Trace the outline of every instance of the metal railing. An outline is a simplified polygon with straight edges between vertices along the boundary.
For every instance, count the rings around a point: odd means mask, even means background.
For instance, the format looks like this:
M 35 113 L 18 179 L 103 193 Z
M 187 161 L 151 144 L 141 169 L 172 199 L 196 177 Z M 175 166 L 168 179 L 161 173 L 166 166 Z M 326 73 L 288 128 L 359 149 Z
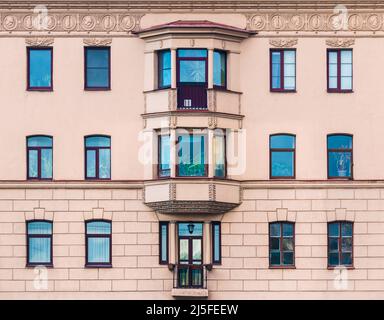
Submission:
M 196 288 L 207 289 L 207 271 L 211 270 L 211 265 L 185 264 L 179 264 L 175 265 L 171 265 L 171 269 L 173 270 L 173 288 Z

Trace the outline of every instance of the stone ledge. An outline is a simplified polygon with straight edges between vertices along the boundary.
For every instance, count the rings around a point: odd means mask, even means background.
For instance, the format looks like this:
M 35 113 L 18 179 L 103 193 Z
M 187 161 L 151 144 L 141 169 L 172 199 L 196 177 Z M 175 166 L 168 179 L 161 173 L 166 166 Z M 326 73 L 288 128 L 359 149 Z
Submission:
M 183 214 L 197 214 L 202 213 L 219 214 L 227 212 L 233 209 L 239 205 L 235 203 L 227 203 L 215 201 L 192 201 L 174 200 L 169 201 L 165 201 L 146 203 L 145 204 L 154 210 L 160 213 Z
M 200 289 L 182 288 L 173 288 L 171 294 L 174 297 L 208 297 L 208 289 Z

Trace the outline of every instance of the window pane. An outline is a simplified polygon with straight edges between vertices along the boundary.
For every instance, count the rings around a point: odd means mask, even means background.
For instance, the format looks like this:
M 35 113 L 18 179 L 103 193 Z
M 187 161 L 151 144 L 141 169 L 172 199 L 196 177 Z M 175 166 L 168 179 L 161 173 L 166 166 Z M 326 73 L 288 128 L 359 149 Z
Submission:
M 270 264 L 273 265 L 280 265 L 280 252 L 271 252 L 270 255 Z
M 274 135 L 270 137 L 270 140 L 271 148 L 295 148 L 295 137 L 290 135 Z
M 40 234 L 48 235 L 52 234 L 52 223 L 50 222 L 40 221 L 37 221 L 33 222 L 29 222 L 28 225 L 28 234 L 31 235 L 42 235 Z
M 28 147 L 52 147 L 52 139 L 51 137 L 41 136 L 34 136 L 32 137 L 28 137 L 27 142 L 28 140 Z
M 96 151 L 94 150 L 87 150 L 87 154 L 86 171 L 86 176 L 90 178 L 95 178 L 96 176 Z
M 345 222 L 347 223 L 341 223 L 341 235 L 344 236 L 352 236 L 352 223 Z
M 87 228 L 87 234 L 111 234 L 111 223 L 106 221 L 92 221 L 94 222 L 89 222 L 86 224 Z
M 293 224 L 291 223 L 283 223 L 283 236 L 286 237 L 293 237 Z
M 51 238 L 46 238 L 30 237 L 29 240 L 29 252 L 28 261 L 31 263 L 49 263 L 51 259 Z
M 96 69 L 88 68 L 87 71 L 87 82 L 86 86 L 89 87 L 101 87 L 106 88 L 104 87 L 109 87 L 109 73 L 108 69 Z
M 216 224 L 215 225 L 214 223 L 213 228 L 214 248 L 212 249 L 214 250 L 213 255 L 213 260 L 216 261 L 220 261 L 220 225 Z
M 352 65 L 350 64 L 341 64 L 341 76 L 344 77 L 351 77 L 352 75 Z
M 160 225 L 161 229 L 160 228 L 161 236 L 161 261 L 164 262 L 168 261 L 168 224 L 164 223 L 163 223 Z
M 280 64 L 281 60 L 281 53 L 279 52 L 274 51 L 276 52 L 272 52 L 272 63 L 275 64 Z
M 166 87 L 171 85 L 171 54 L 170 50 L 165 50 L 163 51 L 159 51 L 159 87 Z
M 205 144 L 206 146 L 205 139 L 206 139 L 205 135 L 179 135 L 178 138 L 178 152 L 179 176 L 203 176 L 206 174 L 205 169 Z
M 213 84 L 217 86 L 225 86 L 226 78 L 226 55 L 224 52 L 214 51 L 213 56 L 213 69 L 214 67 L 213 76 Z
M 29 52 L 29 87 L 51 87 L 51 50 L 47 49 L 39 50 L 41 49 L 30 49 Z
M 45 179 L 52 178 L 52 149 L 41 149 L 41 178 L 47 178 Z
M 284 89 L 289 90 L 295 90 L 295 77 L 284 77 Z
M 349 152 L 329 152 L 329 176 L 332 177 L 351 177 L 351 153 Z
M 350 253 L 342 253 L 341 256 L 341 264 L 344 265 L 351 265 L 352 263 L 352 254 Z
M 271 250 L 280 250 L 280 238 L 274 237 L 273 236 L 270 240 Z
M 352 149 L 352 137 L 347 135 L 331 135 L 333 136 L 328 136 L 328 148 L 331 149 L 341 149 L 339 148 L 346 149 Z
M 329 63 L 337 64 L 337 52 L 335 51 L 329 51 L 328 54 L 328 59 Z
M 329 253 L 328 261 L 329 265 L 336 266 L 334 265 L 339 265 L 339 254 L 337 253 Z
M 88 262 L 91 263 L 108 263 L 110 258 L 110 239 L 105 237 L 101 237 L 95 238 L 90 237 L 89 239 L 88 237 Z
M 178 226 L 178 230 L 179 236 L 202 236 L 202 223 L 180 223 Z M 190 232 L 191 230 L 192 232 L 192 233 Z
M 341 89 L 346 90 L 352 90 L 352 77 L 341 77 Z
M 284 63 L 287 64 L 295 64 L 295 51 L 293 50 L 284 50 Z
M 270 236 L 273 237 L 280 237 L 281 233 L 280 232 L 280 223 L 271 223 L 270 226 Z
M 271 173 L 272 177 L 291 177 L 295 174 L 293 172 L 294 158 L 294 153 L 292 152 L 281 152 L 273 151 L 271 154 Z
M 166 87 L 171 86 L 171 69 L 166 69 L 162 71 L 161 76 L 161 81 L 160 86 L 162 87 Z
M 337 77 L 329 77 L 329 82 L 328 84 L 330 89 L 337 89 Z
M 283 255 L 283 264 L 286 265 L 293 265 L 293 252 L 284 252 Z
M 179 253 L 179 259 L 182 260 L 188 261 L 189 259 L 189 253 L 188 246 L 189 240 L 187 239 L 180 239 L 179 244 L 180 244 Z
M 159 176 L 162 177 L 170 176 L 170 136 L 168 135 L 161 135 L 159 139 L 160 146 L 159 151 L 160 149 L 160 155 L 159 172 Z
M 109 137 L 99 136 L 93 136 L 89 137 L 86 137 L 86 146 L 89 147 L 110 147 L 110 139 Z
M 197 83 L 202 83 L 206 82 L 206 61 L 197 60 L 197 61 L 182 60 L 181 62 L 180 60 L 180 82 Z
M 109 48 L 101 49 L 86 48 L 87 67 L 90 68 L 108 68 L 109 66 Z
M 289 77 L 294 77 L 295 75 L 295 65 L 293 64 L 289 64 L 285 63 L 284 68 L 284 76 Z
M 340 52 L 341 64 L 348 63 L 352 64 L 352 51 L 350 50 L 341 50 Z
M 30 178 L 37 178 L 38 176 L 38 151 L 36 150 L 29 150 L 28 153 L 28 162 L 29 160 L 28 167 L 28 174 Z
M 99 178 L 101 178 L 105 179 L 110 178 L 110 149 L 99 149 Z
M 293 238 L 283 238 L 282 243 L 282 250 L 285 251 L 293 251 Z
M 207 50 L 205 49 L 179 49 L 178 52 L 178 56 L 181 57 L 207 57 Z
M 346 238 L 342 238 L 341 243 L 341 248 L 342 252 L 352 252 L 352 238 L 350 237 Z
M 272 80 L 272 87 L 273 89 L 277 89 L 281 88 L 281 80 L 280 76 L 279 76 L 274 77 L 273 75 Z
M 329 76 L 332 77 L 337 77 L 338 75 L 338 71 L 337 73 L 338 67 L 337 69 L 337 64 L 329 64 Z
M 335 222 L 337 223 L 329 223 L 328 226 L 328 232 L 329 236 L 336 237 L 340 236 L 339 235 L 339 223 Z
M 202 260 L 201 249 L 201 239 L 193 239 L 192 242 L 193 249 L 192 254 L 192 259 L 195 260 Z
M 214 154 L 215 172 L 215 176 L 218 177 L 224 177 L 225 175 L 225 137 L 222 135 L 215 135 L 214 140 Z
M 201 286 L 202 284 L 202 270 L 200 269 L 191 269 L 191 273 L 192 281 L 191 285 L 194 286 Z
M 339 249 L 339 247 L 338 243 L 339 239 L 337 238 L 329 238 L 329 250 L 332 251 L 336 251 L 336 253 Z

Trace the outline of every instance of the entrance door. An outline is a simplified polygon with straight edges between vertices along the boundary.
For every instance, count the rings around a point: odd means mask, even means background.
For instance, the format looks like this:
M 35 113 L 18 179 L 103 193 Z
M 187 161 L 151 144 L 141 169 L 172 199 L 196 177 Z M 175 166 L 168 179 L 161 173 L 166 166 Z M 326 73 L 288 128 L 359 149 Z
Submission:
M 177 54 L 177 69 L 178 109 L 207 109 L 207 88 L 208 84 L 207 79 L 208 61 L 208 54 L 206 49 L 178 49 Z
M 201 287 L 203 286 L 203 271 L 202 240 L 203 242 L 202 233 L 202 223 L 178 223 L 179 253 L 178 276 L 178 287 L 186 287 L 190 288 Z

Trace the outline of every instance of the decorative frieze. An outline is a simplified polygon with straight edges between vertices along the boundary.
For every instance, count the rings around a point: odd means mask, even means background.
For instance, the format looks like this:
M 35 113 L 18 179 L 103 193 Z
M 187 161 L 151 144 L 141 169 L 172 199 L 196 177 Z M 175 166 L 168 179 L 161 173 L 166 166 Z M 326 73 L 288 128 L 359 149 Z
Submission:
M 52 38 L 47 38 L 36 37 L 32 38 L 26 38 L 25 41 L 26 45 L 30 46 L 39 47 L 44 47 L 52 45 L 54 43 L 54 39 Z
M 112 38 L 85 38 L 84 40 L 83 38 L 83 43 L 88 46 L 110 46 L 112 42 Z
M 270 39 L 269 41 L 270 45 L 275 47 L 282 48 L 287 48 L 292 47 L 298 44 L 298 39 L 286 39 L 280 38 L 282 39 Z
M 343 47 L 343 48 L 352 46 L 355 42 L 355 39 L 348 38 L 350 39 L 344 38 L 335 38 L 331 39 L 327 39 L 326 41 L 326 45 L 332 47 Z

